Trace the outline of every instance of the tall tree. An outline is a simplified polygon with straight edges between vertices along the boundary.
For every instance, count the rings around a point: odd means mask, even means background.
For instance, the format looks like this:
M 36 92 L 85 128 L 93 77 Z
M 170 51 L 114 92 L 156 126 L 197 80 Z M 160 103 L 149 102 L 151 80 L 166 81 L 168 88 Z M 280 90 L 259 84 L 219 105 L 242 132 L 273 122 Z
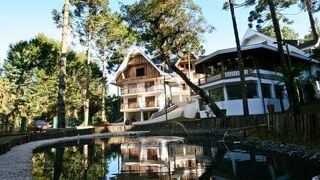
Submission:
M 12 92 L 15 96 L 14 107 L 8 115 L 15 118 L 20 118 L 24 117 L 30 120 L 35 118 L 48 117 L 47 114 L 56 113 L 55 103 L 57 98 L 57 78 L 58 60 L 60 56 L 60 48 L 59 44 L 43 35 L 38 35 L 37 37 L 29 41 L 23 41 L 10 45 L 7 57 L 4 62 L 4 75 L 10 82 L 13 86 L 14 90 Z
M 298 113 L 299 111 L 300 113 L 299 102 L 298 97 L 295 85 L 294 84 L 294 73 L 290 73 L 290 65 L 289 58 L 286 58 L 286 55 L 284 54 L 283 43 L 279 21 L 279 17 L 277 13 L 279 10 L 287 8 L 296 3 L 297 3 L 297 0 L 275 0 L 277 1 L 271 0 L 259 0 L 257 3 L 256 0 L 248 0 L 251 4 L 249 5 L 255 5 L 255 11 L 251 11 L 249 18 L 249 22 L 256 20 L 258 24 L 260 24 L 266 21 L 271 20 L 274 28 L 274 32 L 276 37 L 278 49 L 279 54 L 281 62 L 283 66 L 283 72 L 285 77 L 285 83 L 287 90 L 290 104 L 294 112 Z M 267 18 L 263 19 L 261 14 L 265 12 L 268 12 Z
M 67 58 L 66 60 L 67 54 L 67 44 L 69 24 L 69 0 L 65 0 L 64 2 L 63 15 L 62 38 L 61 56 L 60 65 L 59 80 L 58 99 L 57 105 L 58 123 L 58 127 L 60 128 L 64 128 L 65 126 L 65 114 L 66 116 L 65 109 L 65 104 L 66 84 L 66 64 Z
M 300 4 L 301 9 L 306 10 L 308 13 L 308 15 L 310 23 L 311 30 L 313 38 L 313 39 L 317 40 L 319 37 L 318 31 L 317 33 L 316 23 L 314 18 L 313 13 L 316 12 L 320 11 L 320 4 L 319 0 L 300 0 L 301 3 Z
M 121 10 L 124 18 L 133 30 L 135 30 L 143 45 L 152 56 L 159 59 L 166 64 L 176 73 L 181 77 L 192 90 L 200 95 L 204 101 L 208 104 L 212 111 L 217 117 L 221 117 L 225 116 L 211 97 L 206 94 L 205 91 L 200 88 L 189 80 L 187 76 L 176 67 L 174 62 L 180 57 L 189 53 L 199 54 L 202 50 L 200 34 L 206 32 L 211 29 L 207 26 L 201 11 L 200 7 L 195 4 L 192 0 L 145 0 L 141 0 L 131 5 L 122 5 Z
M 107 18 L 102 27 L 99 33 L 99 38 L 96 42 L 95 47 L 97 49 L 96 56 L 97 54 L 97 59 L 101 61 L 103 75 L 102 78 L 102 102 L 102 121 L 106 123 L 106 111 L 105 104 L 107 84 L 108 78 L 107 80 L 107 75 L 115 70 L 115 67 L 121 63 L 124 58 L 125 51 L 130 47 L 135 39 L 135 35 L 129 31 L 129 27 L 122 21 L 120 15 L 117 13 L 109 13 Z
M 91 72 L 90 65 L 92 61 L 93 44 L 94 44 L 98 37 L 98 33 L 103 25 L 105 20 L 108 16 L 108 12 L 111 10 L 108 7 L 108 0 L 90 0 L 86 1 L 80 0 L 73 0 L 69 3 L 72 7 L 70 12 L 71 18 L 69 24 L 73 33 L 80 42 L 82 46 L 86 47 L 87 51 L 86 50 L 87 60 L 87 67 L 85 70 L 86 74 L 85 85 L 85 89 L 83 89 L 83 96 L 85 97 L 83 101 L 84 113 L 84 125 L 92 124 L 89 121 L 89 109 L 90 99 L 89 95 L 90 79 Z M 61 24 L 60 19 L 61 19 L 61 15 L 58 11 L 54 10 L 53 15 L 55 21 L 58 25 Z
M 232 19 L 233 26 L 235 39 L 236 43 L 237 51 L 238 63 L 240 74 L 241 86 L 242 90 L 242 100 L 244 115 L 249 115 L 248 101 L 247 94 L 246 84 L 245 80 L 244 71 L 244 63 L 242 54 L 241 49 L 238 30 L 237 25 L 236 18 L 234 10 L 234 0 L 229 0 L 229 6 Z
M 3 85 L 3 91 L 0 91 L 0 97 L 1 101 L 0 112 L 1 120 L 10 127 L 17 127 L 18 123 L 21 118 L 25 118 L 30 122 L 34 120 L 41 119 L 49 121 L 57 114 L 56 104 L 58 87 L 58 76 L 60 68 L 61 44 L 41 34 L 28 41 L 22 41 L 10 45 L 7 57 L 4 62 L 3 71 L 3 79 L 0 77 L 0 84 Z M 86 55 L 68 50 L 66 54 L 68 61 L 66 72 L 68 79 L 66 83 L 65 106 L 66 120 L 72 120 L 75 125 L 79 125 L 82 112 L 82 99 L 83 101 L 82 91 L 85 87 L 85 82 L 86 76 L 85 72 L 86 64 Z M 95 104 L 101 104 L 100 101 L 101 94 L 100 90 L 102 73 L 97 64 L 93 62 L 91 65 L 91 78 L 93 84 L 89 92 L 93 98 L 90 102 L 92 107 L 90 111 L 90 116 L 95 116 L 102 109 Z M 106 109 L 114 107 L 107 103 Z M 13 96 L 7 96 L 9 92 Z
M 90 68 L 92 47 L 94 42 L 97 38 L 97 35 L 105 19 L 106 12 L 109 11 L 108 6 L 108 1 L 104 0 L 89 0 L 91 1 L 73 0 L 73 4 L 75 7 L 74 13 L 73 13 L 76 26 L 75 25 L 75 30 L 82 44 L 87 47 L 87 60 L 86 77 L 87 75 L 86 83 L 86 87 L 83 92 L 85 97 L 85 99 L 83 103 L 84 107 L 84 125 L 88 125 L 92 123 L 89 120 L 89 107 L 90 101 L 89 92 L 90 76 L 91 72 Z
M 248 18 L 249 24 L 248 24 L 251 29 L 256 21 L 255 27 L 259 32 L 263 27 L 267 27 L 270 26 L 270 21 L 273 25 L 272 21 L 272 17 L 271 13 L 268 9 L 268 1 L 266 0 L 245 0 L 243 4 L 246 6 L 255 6 L 254 10 L 250 11 L 249 17 Z M 275 17 L 277 18 L 278 22 L 289 25 L 293 23 L 293 21 L 287 17 L 285 13 L 282 13 L 282 12 L 298 2 L 298 0 L 275 0 L 271 3 L 273 3 L 276 11 L 275 12 Z

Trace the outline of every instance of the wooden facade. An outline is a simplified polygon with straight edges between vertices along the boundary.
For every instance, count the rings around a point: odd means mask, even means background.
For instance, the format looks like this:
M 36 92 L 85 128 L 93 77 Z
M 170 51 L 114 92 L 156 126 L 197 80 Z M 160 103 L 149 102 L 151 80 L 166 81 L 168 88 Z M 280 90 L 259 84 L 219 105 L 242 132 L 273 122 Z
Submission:
M 116 79 L 117 84 L 120 84 L 127 81 L 143 79 L 147 79 L 159 77 L 161 76 L 158 70 L 150 63 L 148 61 L 145 57 L 140 54 L 135 54 L 131 56 L 130 57 L 129 61 L 127 65 L 127 69 L 121 73 L 121 75 Z

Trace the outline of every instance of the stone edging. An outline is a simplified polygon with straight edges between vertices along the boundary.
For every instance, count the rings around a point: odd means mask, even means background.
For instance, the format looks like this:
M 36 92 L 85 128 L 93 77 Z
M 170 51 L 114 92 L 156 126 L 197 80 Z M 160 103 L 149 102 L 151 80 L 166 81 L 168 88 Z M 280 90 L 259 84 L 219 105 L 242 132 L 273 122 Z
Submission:
M 276 143 L 270 140 L 263 140 L 256 138 L 248 138 L 243 140 L 241 144 L 245 147 L 250 149 L 257 150 L 265 152 L 269 152 L 273 153 L 286 155 L 290 157 L 299 158 L 305 160 L 312 161 L 318 163 L 320 163 L 320 149 L 308 147 L 305 147 L 292 144 L 288 144 Z
M 13 147 L 10 151 L 0 156 L 0 180 L 11 180 L 13 179 L 18 180 L 27 180 L 32 179 L 32 160 L 33 150 L 37 148 L 52 144 L 69 141 L 81 139 L 92 139 L 108 137 L 117 136 L 143 135 L 148 133 L 148 131 L 138 131 L 136 132 L 130 132 L 108 133 L 96 134 L 76 136 L 71 137 L 67 137 L 37 141 L 32 142 Z

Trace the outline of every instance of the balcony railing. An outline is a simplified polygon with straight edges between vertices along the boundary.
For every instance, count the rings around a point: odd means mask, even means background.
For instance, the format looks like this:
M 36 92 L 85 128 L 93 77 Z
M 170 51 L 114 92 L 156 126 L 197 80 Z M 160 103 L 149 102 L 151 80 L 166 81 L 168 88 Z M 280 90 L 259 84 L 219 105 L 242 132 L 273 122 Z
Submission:
M 219 73 L 212 75 L 208 75 L 205 77 L 199 78 L 198 83 L 198 85 L 203 85 L 208 83 L 213 82 L 224 79 L 235 78 L 240 77 L 240 71 L 238 70 L 229 70 L 231 71 L 227 71 Z M 282 75 L 281 73 L 277 73 L 272 71 L 262 70 L 260 70 L 260 77 L 263 78 L 275 80 L 283 80 Z M 259 77 L 258 76 L 257 70 L 249 69 L 245 69 L 244 71 L 244 75 L 247 76 Z
M 139 108 L 139 104 L 136 102 L 134 103 L 128 103 L 128 108 L 130 109 L 134 109 Z
M 159 91 L 163 91 L 164 87 L 163 89 L 163 85 L 153 85 L 155 86 L 147 87 L 149 88 L 143 87 L 129 88 L 125 88 L 121 89 L 121 93 L 122 95 L 127 94 L 133 94 L 143 92 L 148 92 Z
M 134 103 L 122 104 L 121 105 L 120 109 L 122 110 L 127 109 L 131 109 L 144 108 L 148 108 L 153 107 L 151 108 L 158 107 L 160 106 L 154 101 L 148 101 L 150 102 L 145 102 L 145 105 L 144 103 L 139 105 L 138 103 Z

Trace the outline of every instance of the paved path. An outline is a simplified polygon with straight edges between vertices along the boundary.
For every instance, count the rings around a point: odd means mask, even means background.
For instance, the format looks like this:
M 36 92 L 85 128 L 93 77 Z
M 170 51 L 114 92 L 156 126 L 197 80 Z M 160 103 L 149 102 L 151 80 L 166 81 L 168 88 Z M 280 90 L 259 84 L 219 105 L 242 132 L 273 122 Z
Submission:
M 53 139 L 32 142 L 25 144 L 13 147 L 10 151 L 5 154 L 0 156 L 0 180 L 27 180 L 32 179 L 32 162 L 33 150 L 39 147 L 61 142 L 70 141 L 80 139 L 87 139 L 104 138 L 114 136 L 123 136 L 135 134 L 135 135 L 144 134 L 148 131 L 140 131 L 138 132 L 129 132 L 109 133 L 95 134 L 78 136 Z

